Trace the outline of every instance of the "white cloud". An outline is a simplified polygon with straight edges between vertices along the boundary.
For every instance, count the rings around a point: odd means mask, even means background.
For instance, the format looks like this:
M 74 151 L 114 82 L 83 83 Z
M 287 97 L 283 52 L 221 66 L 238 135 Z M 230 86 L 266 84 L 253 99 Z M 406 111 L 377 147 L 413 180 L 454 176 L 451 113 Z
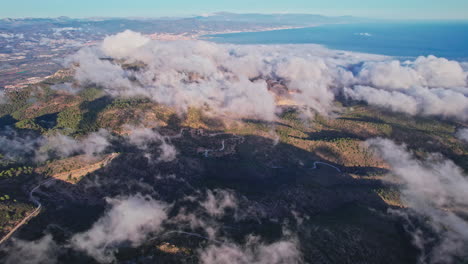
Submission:
M 169 162 L 175 160 L 177 155 L 177 151 L 175 147 L 169 143 L 169 139 L 163 136 L 154 129 L 141 127 L 137 128 L 129 126 L 126 126 L 126 128 L 129 132 L 128 138 L 130 143 L 136 146 L 140 149 L 144 151 L 149 151 L 150 145 L 155 143 L 159 143 L 160 155 L 159 153 L 158 161 Z M 147 156 L 151 157 L 151 153 L 147 153 Z
M 6 250 L 7 254 L 6 258 L 4 259 L 6 264 L 52 264 L 57 263 L 56 250 L 57 252 L 58 247 L 53 240 L 52 235 L 47 235 L 42 238 L 38 240 L 34 241 L 25 241 L 17 239 L 13 239 L 11 245 L 7 246 Z
M 204 264 L 287 264 L 302 263 L 302 256 L 297 243 L 295 240 L 283 240 L 269 244 L 262 243 L 257 237 L 250 236 L 245 245 L 238 245 L 231 243 L 226 243 L 218 246 L 216 245 L 211 245 L 204 249 L 199 251 L 200 258 L 200 262 Z
M 3 147 L 0 149 L 0 153 L 7 159 L 13 160 L 23 158 L 28 155 L 35 152 L 36 149 L 41 145 L 41 141 L 36 137 L 31 136 L 27 135 L 28 136 L 23 136 L 19 135 L 16 131 L 8 127 L 0 132 L 0 145 Z
M 457 138 L 466 142 L 468 142 L 468 128 L 462 128 L 457 131 L 456 136 Z
M 306 60 L 306 59 L 295 57 L 277 65 L 276 75 L 286 80 L 288 88 L 294 91 L 293 99 L 303 105 L 308 105 L 320 113 L 325 114 L 330 111 L 335 96 L 333 92 L 330 88 L 333 81 L 333 72 L 323 59 L 319 58 Z
M 124 242 L 130 243 L 133 247 L 139 246 L 150 234 L 161 230 L 161 226 L 163 222 L 167 217 L 166 211 L 169 205 L 154 200 L 150 197 L 138 195 L 136 196 L 124 197 L 113 199 L 108 199 L 108 203 L 113 207 L 102 217 L 87 231 L 74 235 L 71 240 L 71 244 L 75 249 L 83 251 L 97 260 L 102 263 L 108 263 L 115 260 L 114 252 Z
M 222 217 L 224 214 L 226 209 L 230 208 L 232 209 L 236 209 L 238 205 L 237 200 L 233 192 L 217 189 L 213 191 L 208 190 L 206 200 L 202 201 L 201 205 L 211 216 L 218 217 Z
M 356 100 L 361 100 L 367 102 L 368 104 L 375 105 L 389 109 L 396 112 L 401 112 L 413 115 L 440 116 L 450 118 L 458 119 L 463 121 L 468 120 L 468 97 L 462 93 L 455 90 L 440 88 L 432 88 L 414 87 L 398 91 L 381 89 L 365 86 L 356 86 L 352 88 L 345 88 L 344 93 L 347 97 Z
M 77 154 L 84 154 L 90 157 L 97 155 L 102 154 L 110 144 L 108 141 L 110 135 L 106 129 L 102 129 L 97 132 L 93 132 L 81 139 L 76 139 L 60 134 L 51 135 L 41 138 L 41 147 L 36 150 L 36 159 L 41 162 L 47 160 L 51 154 L 57 155 L 60 157 L 68 157 Z
M 396 90 L 407 89 L 416 85 L 417 86 L 421 85 L 422 79 L 413 68 L 402 66 L 400 61 L 395 60 L 391 61 L 365 62 L 357 77 L 359 83 L 388 90 Z
M 394 91 L 381 90 L 366 86 L 355 86 L 352 88 L 345 88 L 344 92 L 346 96 L 354 100 L 365 101 L 369 103 L 390 109 L 397 112 L 402 112 L 414 115 L 418 112 L 417 101 L 412 97 L 400 92 Z
M 91 82 L 104 87 L 114 89 L 131 89 L 132 85 L 125 72 L 122 68 L 106 60 L 100 60 L 101 53 L 97 54 L 95 49 L 91 48 L 83 48 L 67 60 L 72 61 L 76 61 L 80 64 L 75 73 L 75 79 L 79 81 L 80 83 L 85 85 Z
M 402 63 L 396 60 L 373 62 L 365 62 L 357 77 L 362 85 L 367 85 L 382 89 L 397 90 L 408 89 L 414 87 L 445 88 L 467 87 L 467 74 L 459 63 L 455 61 L 450 61 L 444 58 L 439 58 L 432 56 L 426 57 L 419 57 L 414 61 L 406 61 Z
M 334 66 L 340 58 L 325 60 L 320 56 L 334 53 L 318 46 L 301 47 L 298 51 L 276 46 L 268 47 L 222 45 L 201 41 L 158 42 L 152 41 L 136 33 L 127 31 L 114 36 L 106 38 L 99 49 L 84 49 L 70 59 L 80 64 L 75 78 L 82 83 L 95 83 L 104 87 L 107 92 L 114 96 L 131 96 L 140 95 L 147 96 L 158 102 L 177 107 L 184 110 L 189 106 L 206 107 L 219 114 L 228 114 L 241 117 L 257 117 L 269 120 L 274 119 L 277 108 L 274 93 L 269 90 L 264 78 L 284 78 L 295 92 L 294 99 L 300 103 L 323 113 L 327 113 L 334 98 L 334 92 L 329 87 L 344 80 L 334 80 L 342 75 L 349 81 L 350 73 L 343 74 L 343 69 Z M 137 72 L 123 70 L 120 66 L 107 60 L 103 61 L 98 58 L 108 56 L 113 58 L 130 62 L 143 62 L 146 66 Z M 345 53 L 338 56 L 350 62 L 358 62 L 357 56 Z M 308 56 L 299 55 L 301 50 L 307 52 Z M 366 58 L 373 58 L 367 54 Z M 258 77 L 266 77 L 259 79 L 254 79 Z
M 160 148 L 161 152 L 159 157 L 158 158 L 159 161 L 167 162 L 174 161 L 176 158 L 178 153 L 175 147 L 164 140 L 165 141 L 162 141 Z
M 464 120 L 468 119 L 466 103 L 468 94 L 467 73 L 463 65 L 458 62 L 432 56 L 420 57 L 413 61 L 402 62 L 381 56 L 329 50 L 316 45 L 242 46 L 218 44 L 201 41 L 182 41 L 166 42 L 154 41 L 138 33 L 127 31 L 113 36 L 107 37 L 99 47 L 83 49 L 68 61 L 80 63 L 75 77 L 81 84 L 94 83 L 102 86 L 107 93 L 113 96 L 146 96 L 157 102 L 176 107 L 184 111 L 190 106 L 201 107 L 217 115 L 228 115 L 232 117 L 253 117 L 273 121 L 278 110 L 278 94 L 267 86 L 266 80 L 281 81 L 289 90 L 289 94 L 281 94 L 295 104 L 305 106 L 325 115 L 334 111 L 333 102 L 336 96 L 344 91 L 351 98 L 364 100 L 368 103 L 411 114 L 434 115 Z M 130 63 L 144 63 L 144 67 L 137 71 L 126 70 L 120 66 L 121 62 Z M 398 100 L 402 99 L 410 103 L 406 110 Z M 101 60 L 102 57 L 108 57 L 120 61 Z M 382 102 L 382 97 L 387 97 L 391 102 Z
M 229 209 L 233 210 L 233 215 L 234 221 L 238 219 L 237 209 L 239 205 L 236 196 L 232 191 L 220 189 L 213 190 L 208 190 L 204 193 L 198 192 L 197 195 L 185 197 L 184 200 L 193 202 L 192 206 L 181 208 L 176 217 L 170 220 L 179 226 L 187 226 L 193 231 L 202 229 L 209 239 L 214 240 L 218 239 L 220 229 L 222 228 L 222 224 L 218 221 L 226 215 Z
M 102 49 L 105 55 L 115 58 L 122 59 L 127 58 L 131 58 L 131 54 L 137 52 L 139 48 L 143 47 L 145 45 L 150 42 L 150 39 L 146 37 L 139 33 L 128 30 L 116 35 L 106 37 L 102 43 Z
M 468 209 L 468 179 L 461 169 L 452 162 L 436 154 L 431 154 L 424 160 L 418 160 L 408 151 L 404 145 L 397 145 L 389 139 L 373 139 L 366 142 L 391 166 L 392 172 L 402 183 L 401 192 L 403 201 L 416 215 L 423 216 L 425 220 L 439 236 L 440 240 L 428 255 L 431 263 L 451 263 L 456 256 L 466 257 L 466 253 L 468 249 L 468 222 L 457 213 Z M 422 231 L 418 230 L 415 234 L 415 245 L 424 245 Z M 399 213 L 405 214 L 406 210 Z
M 426 83 L 422 84 L 429 87 L 438 88 L 466 87 L 467 83 L 467 72 L 465 72 L 459 63 L 455 61 L 450 61 L 444 58 L 438 58 L 434 56 L 430 56 L 426 57 L 420 57 L 415 60 L 413 65 L 414 68 L 423 79 Z

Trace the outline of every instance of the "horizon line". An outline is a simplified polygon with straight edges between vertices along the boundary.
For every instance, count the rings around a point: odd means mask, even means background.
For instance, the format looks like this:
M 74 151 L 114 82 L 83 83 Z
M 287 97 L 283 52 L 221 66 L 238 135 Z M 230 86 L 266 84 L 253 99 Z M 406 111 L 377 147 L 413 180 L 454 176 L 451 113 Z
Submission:
M 242 15 L 304 15 L 319 16 L 333 18 L 338 18 L 347 17 L 361 19 L 379 20 L 402 21 L 468 21 L 468 18 L 407 18 L 367 17 L 363 16 L 343 15 L 325 15 L 317 13 L 303 13 L 281 12 L 264 13 L 260 12 L 247 12 L 249 13 L 235 12 L 220 11 L 216 12 L 212 12 L 199 14 L 183 15 L 177 16 L 179 15 L 170 16 L 172 15 L 156 16 L 91 16 L 87 17 L 71 16 L 64 15 L 62 16 L 32 16 L 4 17 L 0 17 L 1 20 L 12 19 L 61 19 L 59 18 L 68 19 L 72 19 L 76 20 L 81 19 L 126 19 L 130 20 L 145 19 L 184 19 L 202 17 L 207 17 L 225 14 Z

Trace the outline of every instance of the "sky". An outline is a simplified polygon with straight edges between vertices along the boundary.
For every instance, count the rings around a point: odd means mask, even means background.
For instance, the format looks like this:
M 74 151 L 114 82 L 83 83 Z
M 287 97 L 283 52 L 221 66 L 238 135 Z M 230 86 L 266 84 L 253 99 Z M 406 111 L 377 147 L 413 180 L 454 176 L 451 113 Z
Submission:
M 209 0 L 171 0 L 167 1 L 155 0 L 0 0 L 0 17 L 4 18 L 33 17 L 52 17 L 65 16 L 81 18 L 86 17 L 150 17 L 173 16 L 189 16 L 205 14 L 222 11 L 242 13 L 304 13 L 328 15 L 332 16 L 349 15 L 362 17 L 408 19 L 468 19 L 468 0 L 324 0 L 241 0 L 231 1 Z

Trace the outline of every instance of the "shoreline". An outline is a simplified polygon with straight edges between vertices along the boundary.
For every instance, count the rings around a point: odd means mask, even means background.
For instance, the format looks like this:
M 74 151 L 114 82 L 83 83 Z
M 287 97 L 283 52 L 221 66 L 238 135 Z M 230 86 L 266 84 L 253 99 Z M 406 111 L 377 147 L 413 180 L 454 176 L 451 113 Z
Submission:
M 313 24 L 315 25 L 299 26 L 291 26 L 269 27 L 255 29 L 235 30 L 213 31 L 200 31 L 193 33 L 189 33 L 187 32 L 178 34 L 166 33 L 160 33 L 144 34 L 149 37 L 153 40 L 169 41 L 188 40 L 208 40 L 213 37 L 207 37 L 210 35 L 234 34 L 239 33 L 252 33 L 273 31 L 295 29 L 310 28 L 319 26 L 324 24 Z
M 212 32 L 206 31 L 208 32 L 202 32 L 195 34 L 196 38 L 200 40 L 204 40 L 209 39 L 214 37 L 207 37 L 210 35 L 221 35 L 226 34 L 247 33 L 251 33 L 266 32 L 271 31 L 286 30 L 295 29 L 310 28 L 319 26 L 322 24 L 315 24 L 317 25 L 301 26 L 290 26 L 276 27 L 266 28 L 255 30 L 234 30 L 218 31 Z

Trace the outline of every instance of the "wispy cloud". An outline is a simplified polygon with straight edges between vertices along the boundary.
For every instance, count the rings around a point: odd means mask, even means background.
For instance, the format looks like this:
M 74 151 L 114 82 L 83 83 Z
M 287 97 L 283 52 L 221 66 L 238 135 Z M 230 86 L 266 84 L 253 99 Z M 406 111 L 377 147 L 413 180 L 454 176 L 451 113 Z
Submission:
M 410 151 L 403 145 L 397 145 L 393 141 L 385 139 L 374 139 L 366 141 L 377 153 L 381 157 L 391 166 L 392 172 L 401 182 L 401 198 L 410 209 L 398 211 L 398 215 L 414 215 L 422 221 L 416 224 L 417 228 L 413 232 L 415 245 L 421 248 L 422 252 L 427 252 L 421 256 L 422 263 L 453 263 L 457 257 L 466 257 L 468 246 L 468 223 L 463 216 L 468 208 L 468 181 L 462 170 L 451 161 L 438 154 L 432 154 L 423 160 L 416 159 Z M 422 228 L 427 224 L 438 237 L 436 241 L 428 240 L 429 235 Z M 405 217 L 409 222 L 411 217 Z
M 138 195 L 137 196 L 121 197 L 107 200 L 111 207 L 89 230 L 82 233 L 75 234 L 71 239 L 71 243 L 74 248 L 85 252 L 101 263 L 109 263 L 115 260 L 114 253 L 122 243 L 129 243 L 133 246 L 139 246 L 152 233 L 160 231 L 162 223 L 167 217 L 166 211 L 168 207 L 167 204 L 154 200 L 150 197 Z

